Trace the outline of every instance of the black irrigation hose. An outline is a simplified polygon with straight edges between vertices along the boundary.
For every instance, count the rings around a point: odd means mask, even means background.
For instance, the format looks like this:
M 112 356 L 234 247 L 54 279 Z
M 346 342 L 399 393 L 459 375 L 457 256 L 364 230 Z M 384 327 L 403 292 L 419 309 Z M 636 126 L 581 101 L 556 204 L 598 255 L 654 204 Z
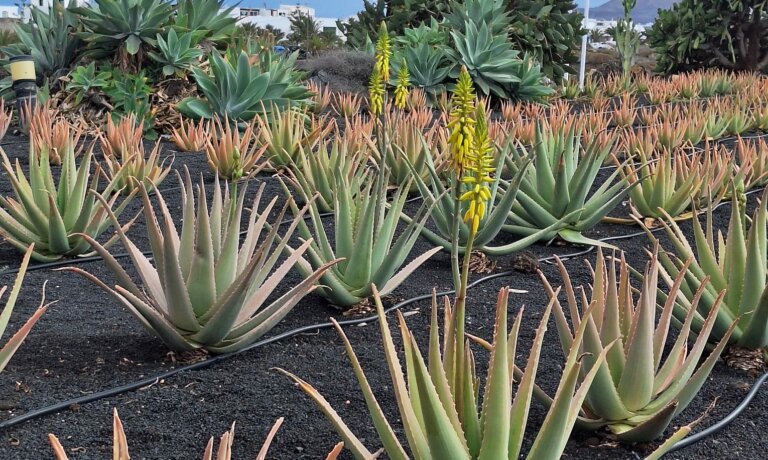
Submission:
M 768 379 L 768 373 L 765 373 L 754 383 L 750 390 L 737 407 L 724 418 L 713 425 L 693 435 L 687 437 L 673 445 L 673 447 L 666 453 L 670 453 L 690 446 L 720 431 L 735 420 L 749 405 L 757 394 L 761 387 Z
M 155 384 L 160 381 L 184 372 L 206 368 L 251 350 L 305 333 L 333 327 L 333 323 L 325 322 L 299 327 L 254 343 L 244 348 L 234 352 L 215 356 L 206 360 L 179 367 L 162 373 L 98 392 L 68 400 L 28 412 L 28 413 L 0 422 L 0 429 L 7 429 L 33 419 L 63 411 L 74 405 L 81 405 L 133 391 Z M 400 309 L 417 302 L 430 299 L 433 294 L 427 293 L 402 301 L 386 309 L 385 313 Z M 491 280 L 517 273 L 513 270 L 492 274 L 478 279 L 468 284 L 468 289 Z M 339 321 L 340 326 L 351 326 L 378 321 L 378 315 Z M 646 232 L 637 232 L 632 234 L 610 237 L 600 241 L 615 240 L 625 238 L 629 238 L 641 235 Z M 575 257 L 591 252 L 595 247 L 590 247 L 584 250 L 561 257 L 563 259 Z M 455 290 L 451 289 L 437 293 L 438 297 L 455 294 Z M 541 263 L 552 260 L 554 255 L 540 259 Z
M 7 429 L 40 417 L 64 411 L 73 406 L 80 405 L 119 395 L 153 385 L 163 380 L 184 372 L 203 369 L 251 350 L 308 332 L 312 332 L 333 327 L 332 322 L 314 324 L 296 328 L 254 343 L 238 351 L 213 357 L 203 361 L 176 368 L 154 376 L 145 378 L 123 385 L 58 403 L 31 411 L 25 414 L 0 422 L 0 429 Z M 748 406 L 757 394 L 762 385 L 768 378 L 768 372 L 757 380 L 750 391 L 733 411 L 715 424 L 700 432 L 688 437 L 674 445 L 669 452 L 673 452 L 690 446 L 720 431 L 734 421 Z M 433 294 L 427 293 L 402 301 L 384 310 L 385 314 L 402 308 L 417 302 L 430 299 Z M 468 289 L 491 280 L 511 275 L 516 271 L 506 271 L 481 277 L 467 285 Z M 378 321 L 378 315 L 361 318 L 339 321 L 339 326 L 351 326 Z M 645 231 L 603 238 L 598 241 L 605 242 L 633 238 L 645 234 Z M 596 246 L 590 246 L 581 251 L 560 256 L 561 260 L 569 259 L 587 254 L 594 250 Z M 437 296 L 455 295 L 455 289 L 438 292 Z M 551 262 L 555 257 L 554 255 L 540 258 L 538 262 Z M 662 227 L 649 230 L 653 232 L 660 231 Z M 716 208 L 729 202 L 721 202 Z M 754 190 L 747 193 L 755 193 L 761 190 Z

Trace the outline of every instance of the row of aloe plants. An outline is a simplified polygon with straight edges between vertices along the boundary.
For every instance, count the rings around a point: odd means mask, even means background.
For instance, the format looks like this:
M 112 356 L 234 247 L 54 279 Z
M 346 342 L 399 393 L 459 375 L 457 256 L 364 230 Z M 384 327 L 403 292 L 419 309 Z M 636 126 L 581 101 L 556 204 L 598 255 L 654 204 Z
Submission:
M 573 135 L 553 136 L 537 144 L 535 168 L 516 150 L 502 156 L 490 138 L 485 107 L 476 99 L 468 73 L 461 73 L 454 96 L 444 169 L 439 172 L 426 160 L 427 183 L 413 164 L 405 162 L 418 189 L 434 191 L 418 215 L 407 220 L 407 230 L 395 237 L 409 183 L 401 184 L 391 206 L 386 206 L 387 163 L 381 160 L 379 174 L 370 173 L 352 193 L 342 174 L 331 202 L 335 213 L 335 240 L 332 244 L 321 224 L 315 196 L 306 196 L 301 208 L 289 198 L 271 225 L 268 217 L 277 199 L 262 207 L 263 185 L 257 193 L 241 235 L 246 195 L 237 181 L 245 173 L 236 141 L 220 159 L 231 162 L 232 184 L 223 188 L 216 181 L 210 207 L 203 182 L 195 188 L 188 173 L 181 177 L 183 220 L 178 233 L 161 191 L 153 207 L 148 194 L 154 183 L 125 178 L 141 196 L 151 249 L 151 260 L 130 240 L 117 215 L 128 199 L 113 211 L 119 188 L 114 177 L 100 194 L 92 191 L 98 183 L 89 184 L 90 150 L 76 168 L 74 142 L 67 142 L 61 155 L 62 173 L 56 189 L 47 150 L 31 146 L 29 182 L 18 164 L 15 172 L 6 156 L 5 164 L 19 200 L 3 200 L 2 231 L 15 245 L 42 260 L 96 251 L 115 274 L 118 283 L 111 287 L 79 268 L 70 268 L 105 289 L 173 350 L 205 349 L 216 354 L 242 349 L 270 330 L 300 299 L 313 290 L 344 306 L 372 296 L 380 314 L 385 350 L 410 451 L 415 458 L 480 458 L 519 454 L 532 396 L 549 405 L 549 412 L 528 455 L 533 459 L 560 456 L 573 426 L 595 429 L 606 426 L 628 441 L 652 440 L 659 436 L 695 395 L 728 342 L 764 351 L 766 334 L 765 269 L 765 199 L 757 210 L 747 234 L 742 194 L 734 185 L 731 226 L 716 260 L 710 217 L 707 232 L 698 227 L 695 254 L 673 222 L 665 223 L 676 242 L 674 251 L 654 253 L 644 273 L 639 298 L 635 305 L 628 280 L 631 269 L 621 260 L 618 274 L 601 255 L 594 270 L 593 297 L 579 312 L 574 290 L 562 265 L 572 327 L 568 325 L 556 290 L 545 283 L 552 297 L 524 371 L 514 365 L 516 339 L 522 317 L 519 313 L 508 336 L 506 329 L 508 289 L 501 291 L 497 305 L 496 332 L 492 343 L 476 340 L 491 350 L 492 358 L 482 407 L 478 408 L 479 385 L 471 349 L 465 342 L 469 256 L 474 248 L 488 249 L 494 237 L 486 228 L 503 228 L 511 209 L 497 215 L 496 198 L 519 204 L 515 214 L 529 217 L 518 233 L 527 236 L 509 251 L 557 233 L 565 240 L 585 242 L 575 222 L 595 220 L 628 188 L 607 181 L 590 200 L 585 198 L 608 151 L 591 147 L 582 159 Z M 399 272 L 428 216 L 444 219 L 446 249 L 450 251 L 457 295 L 453 303 L 446 300 L 446 325 L 441 349 L 437 324 L 437 302 L 434 298 L 429 359 L 426 363 L 401 317 L 407 375 L 402 371 L 383 311 L 378 287 L 388 293 L 439 247 L 418 257 Z M 534 385 L 545 324 L 553 310 L 566 357 L 563 378 L 553 399 L 541 392 Z M 407 459 L 408 454 L 383 416 L 350 346 L 346 344 L 388 456 Z M 295 378 L 334 422 L 346 446 L 359 458 L 369 458 L 371 454 L 311 386 Z M 138 284 L 96 238 L 112 223 L 140 278 Z M 304 280 L 270 303 L 268 298 L 293 266 L 304 272 Z M 386 142 L 382 100 L 374 124 L 379 144 Z M 682 330 L 665 360 L 662 353 L 671 324 Z M 377 71 L 385 75 L 386 47 L 380 44 Z M 653 455 L 659 455 L 691 428 L 685 427 Z M 715 351 L 697 368 L 707 342 L 715 344 Z M 297 229 L 304 241 L 294 249 L 287 242 Z M 280 235 L 278 224 L 290 210 L 289 229 Z M 517 374 L 523 384 L 512 398 L 511 381 Z M 658 290 L 658 276 L 670 284 L 670 290 Z M 503 166 L 512 172 L 511 179 L 502 182 Z M 654 327 L 657 302 L 661 305 L 659 325 Z M 314 232 L 302 217 L 309 211 Z M 686 342 L 690 334 L 696 340 L 690 351 Z M 371 94 L 386 97 L 380 87 Z M 384 86 L 381 76 L 371 84 Z M 741 293 L 728 287 L 745 286 Z

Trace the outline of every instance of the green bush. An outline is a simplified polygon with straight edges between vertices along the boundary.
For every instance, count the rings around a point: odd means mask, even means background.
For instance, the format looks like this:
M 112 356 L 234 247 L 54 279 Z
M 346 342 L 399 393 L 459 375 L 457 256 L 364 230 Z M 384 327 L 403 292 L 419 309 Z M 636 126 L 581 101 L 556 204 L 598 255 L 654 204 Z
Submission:
M 768 1 L 706 0 L 682 0 L 670 9 L 661 10 L 653 27 L 646 32 L 649 43 L 657 55 L 657 70 L 669 73 L 707 67 L 718 67 L 736 70 L 759 71 L 768 67 Z

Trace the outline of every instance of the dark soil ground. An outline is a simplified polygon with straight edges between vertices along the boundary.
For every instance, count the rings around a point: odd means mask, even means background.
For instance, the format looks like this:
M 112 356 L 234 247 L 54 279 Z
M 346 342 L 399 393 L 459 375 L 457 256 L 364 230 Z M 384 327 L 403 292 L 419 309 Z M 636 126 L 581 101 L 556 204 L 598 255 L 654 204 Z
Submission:
M 46 434 L 56 433 L 72 459 L 105 459 L 111 454 L 111 409 L 117 408 L 124 423 L 133 459 L 199 459 L 210 435 L 218 437 L 236 420 L 234 458 L 254 458 L 274 420 L 285 416 L 285 422 L 271 448 L 269 459 L 322 459 L 339 439 L 329 423 L 308 398 L 273 369 L 280 366 L 313 383 L 372 451 L 380 446 L 362 396 L 337 334 L 327 327 L 319 328 L 248 352 L 205 369 L 182 373 L 144 388 L 49 415 L 0 431 L 0 460 L 51 458 Z M 41 407 L 121 385 L 177 367 L 184 364 L 114 301 L 94 285 L 72 273 L 46 269 L 29 271 L 8 331 L 14 330 L 36 309 L 43 283 L 47 281 L 47 300 L 55 301 L 0 377 L 0 420 L 6 420 Z M 519 272 L 478 285 L 469 292 L 467 332 L 490 339 L 497 290 L 505 286 L 529 291 L 511 296 L 509 310 L 511 314 L 526 306 L 518 347 L 518 363 L 523 366 L 547 298 L 537 274 Z M 763 459 L 768 448 L 768 398 L 764 391 L 739 418 L 718 434 L 669 457 L 679 459 Z M 714 408 L 696 429 L 699 430 L 719 421 L 737 405 L 755 379 L 719 363 L 693 404 L 670 426 L 667 436 L 677 427 L 697 418 L 714 402 Z M 396 430 L 401 430 L 376 322 L 345 328 L 377 396 Z M 633 459 L 648 453 L 653 446 L 621 446 L 604 433 L 574 433 L 564 454 L 568 458 Z M 447 254 L 437 254 L 401 285 L 389 302 L 452 287 Z M 268 336 L 335 318 L 348 319 L 322 299 L 312 295 L 303 300 Z M 538 371 L 538 384 L 552 393 L 560 377 L 563 359 L 552 321 Z M 406 308 L 408 325 L 421 344 L 428 338 L 429 302 L 418 302 Z M 615 241 L 636 268 L 645 265 L 646 235 Z M 203 174 L 209 184 L 213 180 L 202 154 L 177 153 L 174 167 L 188 166 L 193 175 Z M 594 260 L 594 252 L 565 261 L 575 284 L 587 284 L 591 279 L 583 259 Z M 638 227 L 601 224 L 586 235 L 595 239 L 637 233 Z M 174 216 L 180 216 L 180 193 L 171 175 L 160 187 Z M 582 247 L 538 244 L 529 249 L 537 257 L 578 252 Z M 17 267 L 22 256 L 5 243 L 0 246 L 0 269 Z M 530 446 L 546 411 L 534 401 L 526 438 Z M 101 260 L 78 265 L 112 285 L 113 277 Z M 17 144 L 9 135 L 3 147 L 10 157 L 26 157 L 27 143 L 21 138 Z M 141 218 L 129 233 L 140 248 L 149 249 Z M 266 183 L 266 197 L 281 193 L 277 180 L 262 174 L 256 181 Z M 553 284 L 560 284 L 559 275 L 553 265 L 540 265 Z M 730 204 L 714 212 L 722 229 L 726 227 Z M 483 375 L 488 356 L 477 349 L 478 373 Z M 499 258 L 497 271 L 510 270 L 512 257 Z M 420 240 L 411 255 L 425 252 L 431 246 Z M 0 194 L 10 193 L 8 180 L 0 180 Z M 14 275 L 2 274 L 0 285 L 13 283 Z M 125 218 L 138 210 L 138 201 L 126 210 Z M 286 278 L 286 287 L 298 281 L 297 273 Z

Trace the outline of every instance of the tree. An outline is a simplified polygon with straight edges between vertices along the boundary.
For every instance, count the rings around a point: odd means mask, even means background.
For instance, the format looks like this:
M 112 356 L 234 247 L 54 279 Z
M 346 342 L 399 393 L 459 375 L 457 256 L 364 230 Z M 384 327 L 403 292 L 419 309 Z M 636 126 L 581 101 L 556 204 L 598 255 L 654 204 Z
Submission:
M 321 27 L 318 21 L 300 11 L 296 11 L 290 18 L 290 26 L 291 32 L 287 38 L 293 44 L 300 46 L 305 46 L 321 33 Z
M 297 12 L 291 16 L 291 32 L 287 37 L 290 42 L 301 47 L 308 53 L 315 54 L 320 51 L 338 46 L 340 43 L 335 31 L 323 30 L 321 24 L 310 16 Z
M 557 82 L 561 81 L 565 73 L 576 73 L 574 65 L 580 61 L 578 51 L 582 36 L 588 32 L 582 28 L 583 15 L 577 10 L 573 0 L 510 0 L 506 6 L 511 19 L 510 37 L 519 51 L 534 56 L 541 64 L 544 73 Z
M 351 18 L 345 22 L 337 21 L 338 28 L 346 36 L 348 45 L 354 48 L 363 48 L 370 37 L 375 37 L 381 22 L 386 21 L 389 32 L 397 36 L 402 35 L 405 28 L 418 26 L 421 22 L 429 22 L 431 18 L 441 19 L 443 12 L 439 0 L 385 0 L 375 1 L 363 0 L 363 10 L 357 13 L 356 17 Z
M 647 34 L 650 45 L 656 53 L 658 70 L 666 72 L 674 72 L 706 67 L 718 67 L 736 70 L 757 71 L 767 69 L 768 63 L 768 0 L 752 1 L 726 0 L 682 0 L 668 10 L 660 10 L 657 20 Z

